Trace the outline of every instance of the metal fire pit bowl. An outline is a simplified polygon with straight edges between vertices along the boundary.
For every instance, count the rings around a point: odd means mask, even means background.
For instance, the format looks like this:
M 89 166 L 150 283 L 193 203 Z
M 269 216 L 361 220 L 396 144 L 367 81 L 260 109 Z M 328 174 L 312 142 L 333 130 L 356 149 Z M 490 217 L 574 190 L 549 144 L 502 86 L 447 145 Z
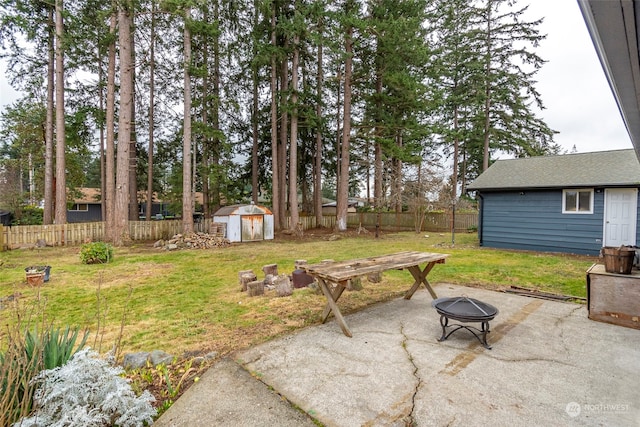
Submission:
M 491 349 L 487 342 L 486 335 L 490 332 L 489 325 L 489 321 L 494 319 L 498 312 L 497 308 L 487 303 L 475 299 L 462 296 L 463 297 L 444 298 L 440 298 L 433 301 L 432 305 L 441 316 L 440 321 L 442 328 L 442 336 L 437 340 L 440 342 L 445 340 L 455 332 L 460 329 L 465 329 L 471 332 L 486 349 Z M 481 323 L 481 328 L 459 324 L 448 325 L 450 319 L 454 321 L 465 323 Z M 452 330 L 447 333 L 447 328 L 453 328 Z

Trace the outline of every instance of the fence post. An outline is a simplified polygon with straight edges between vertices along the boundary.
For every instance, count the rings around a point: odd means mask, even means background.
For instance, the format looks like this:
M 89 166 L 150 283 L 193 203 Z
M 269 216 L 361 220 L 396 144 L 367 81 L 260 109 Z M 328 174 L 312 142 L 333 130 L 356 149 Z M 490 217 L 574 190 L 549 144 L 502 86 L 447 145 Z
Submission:
M 5 250 L 4 237 L 4 227 L 1 223 L 0 226 L 0 252 L 4 251 Z

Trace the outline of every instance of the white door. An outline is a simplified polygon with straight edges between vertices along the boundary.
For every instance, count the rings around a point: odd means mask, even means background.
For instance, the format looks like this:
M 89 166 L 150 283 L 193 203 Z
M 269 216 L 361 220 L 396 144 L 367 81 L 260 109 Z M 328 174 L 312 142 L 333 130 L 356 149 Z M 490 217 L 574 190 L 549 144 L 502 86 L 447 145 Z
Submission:
M 637 189 L 605 189 L 605 209 L 604 216 L 605 220 L 604 237 L 604 246 L 636 245 L 637 196 Z
M 242 231 L 242 241 L 250 241 L 263 240 L 263 215 L 241 215 Z

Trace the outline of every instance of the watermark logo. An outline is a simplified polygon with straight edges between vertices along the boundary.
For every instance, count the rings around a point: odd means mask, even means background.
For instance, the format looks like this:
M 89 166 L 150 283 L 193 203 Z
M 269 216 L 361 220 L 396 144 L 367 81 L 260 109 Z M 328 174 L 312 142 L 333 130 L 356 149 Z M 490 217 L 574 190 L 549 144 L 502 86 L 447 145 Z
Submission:
M 568 415 L 573 418 L 577 417 L 580 414 L 581 410 L 581 405 L 575 402 L 569 402 L 566 406 L 565 410 Z
M 565 410 L 568 415 L 573 418 L 577 417 L 582 413 L 617 413 L 628 412 L 630 408 L 629 404 L 616 403 L 612 404 L 580 404 L 576 402 L 569 402 L 566 406 Z

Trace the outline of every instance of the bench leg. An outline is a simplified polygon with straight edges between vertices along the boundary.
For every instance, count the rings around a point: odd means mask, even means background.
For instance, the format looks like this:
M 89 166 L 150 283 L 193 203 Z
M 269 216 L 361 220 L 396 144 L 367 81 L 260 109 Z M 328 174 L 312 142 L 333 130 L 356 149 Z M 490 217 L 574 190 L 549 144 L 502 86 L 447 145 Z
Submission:
M 322 323 L 324 323 L 332 311 L 344 334 L 349 337 L 353 336 L 345 321 L 336 303 L 343 292 L 345 288 L 342 286 L 338 285 L 334 293 L 332 293 L 324 279 L 318 278 L 318 282 L 321 289 L 327 300 L 327 305 L 323 312 L 322 319 Z
M 410 299 L 420 286 L 422 283 L 426 287 L 433 299 L 437 299 L 437 296 L 434 290 L 433 290 L 426 277 L 433 268 L 437 262 L 429 262 L 422 271 L 419 266 L 413 266 L 408 268 L 414 279 L 415 280 L 413 285 L 407 292 L 404 297 L 404 299 Z

